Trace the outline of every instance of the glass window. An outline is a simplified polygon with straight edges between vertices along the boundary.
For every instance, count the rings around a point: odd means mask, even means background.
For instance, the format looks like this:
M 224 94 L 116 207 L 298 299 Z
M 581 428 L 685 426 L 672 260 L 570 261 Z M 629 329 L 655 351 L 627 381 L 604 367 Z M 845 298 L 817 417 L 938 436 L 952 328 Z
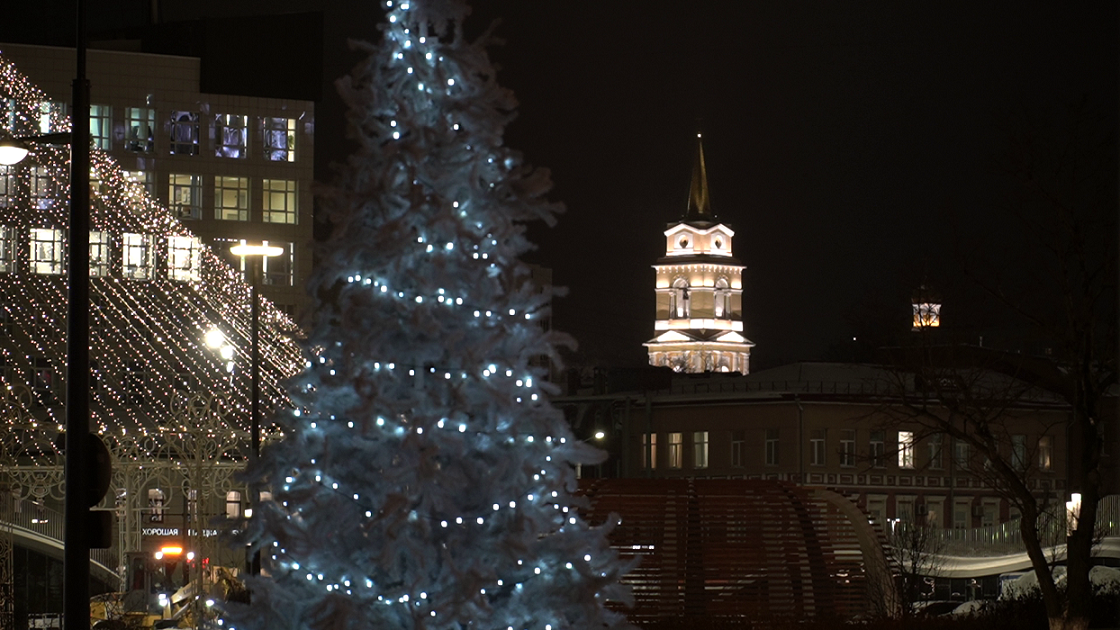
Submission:
M 196 220 L 201 219 L 202 209 L 202 176 L 189 174 L 179 174 L 171 173 L 169 177 L 169 191 L 168 198 L 170 208 L 177 218 L 181 220 Z
M 270 161 L 278 161 L 291 162 L 295 161 L 296 144 L 295 139 L 296 119 L 265 117 L 264 122 L 264 142 L 265 158 Z
M 764 461 L 767 466 L 775 466 L 779 464 L 779 429 L 775 428 L 766 428 Z
M 744 462 L 745 436 L 745 431 L 733 431 L 731 442 L 731 459 L 733 467 L 744 467 Z
M 12 273 L 16 271 L 17 231 L 15 227 L 11 226 L 0 226 L 0 272 L 5 273 Z
M 655 469 L 657 461 L 657 435 L 654 433 L 647 433 L 642 435 L 642 463 L 643 469 Z
M 954 503 L 953 522 L 953 529 L 966 529 L 969 527 L 970 519 L 970 502 L 961 501 Z
M 273 242 L 263 241 L 264 245 L 282 246 L 284 250 L 283 254 L 263 258 L 262 267 L 262 284 L 272 286 L 294 286 L 294 243 L 286 242 Z
M 898 431 L 898 467 L 905 469 L 914 469 L 914 434 L 910 431 Z
M 685 318 L 689 317 L 690 311 L 689 285 L 687 280 L 683 278 L 677 278 L 673 283 L 673 288 L 671 295 L 670 318 Z
M 110 107 L 106 105 L 90 105 L 90 131 L 93 141 L 93 146 L 101 150 L 106 151 L 111 148 L 112 120 Z
M 954 451 L 953 455 L 955 466 L 958 470 L 968 470 L 970 467 L 970 444 L 961 440 L 954 441 Z
M 122 174 L 126 181 L 141 186 L 148 195 L 154 197 L 155 195 L 155 186 L 153 173 L 144 171 L 122 171 Z
M 669 468 L 680 469 L 683 464 L 683 434 L 679 432 L 669 433 L 668 439 L 669 445 Z
M 720 277 L 715 284 L 714 298 L 715 318 L 727 318 L 731 316 L 730 301 L 731 292 L 729 283 L 726 278 Z
M 940 433 L 931 435 L 928 439 L 929 459 L 929 465 L 932 470 L 943 470 L 943 437 Z
M 59 229 L 47 228 L 31 228 L 30 257 L 32 273 L 45 274 L 63 274 L 63 264 L 64 249 L 63 240 L 63 231 Z
M 154 251 L 154 235 L 124 233 L 124 244 L 122 254 L 123 264 L 122 271 L 124 277 L 135 279 L 152 279 Z
M 1026 435 L 1018 434 L 1011 436 L 1012 446 L 1012 465 L 1015 470 L 1021 471 L 1026 469 L 1027 465 L 1027 452 Z
M 840 467 L 855 467 L 855 449 L 856 437 L 855 430 L 841 430 L 840 435 Z
M 882 431 L 871 431 L 869 442 L 869 454 L 873 468 L 881 468 L 885 467 L 885 433 Z
M 226 499 L 226 514 L 227 518 L 239 518 L 241 515 L 241 494 L 239 491 L 231 490 L 227 492 Z
M 44 406 L 50 406 L 54 404 L 55 398 L 55 369 L 52 361 L 46 357 L 35 357 L 33 361 L 32 390 L 38 404 Z
M 201 261 L 201 244 L 197 238 L 186 236 L 168 236 L 168 269 L 169 277 L 173 280 L 189 282 L 195 282 L 200 280 Z
M 297 224 L 297 205 L 296 184 L 295 180 L 282 180 L 264 179 L 263 184 L 264 206 L 263 221 L 269 223 Z
M 7 207 L 15 201 L 16 189 L 15 168 L 11 166 L 4 166 L 0 165 L 0 208 Z
M 171 116 L 170 141 L 170 153 L 174 155 L 199 155 L 199 116 L 197 112 L 181 111 L 173 111 Z
M 91 277 L 107 277 L 109 273 L 110 237 L 109 233 L 105 231 L 91 231 L 89 238 L 89 272 Z
M 153 523 L 162 523 L 164 520 L 164 506 L 165 496 L 162 490 L 156 488 L 148 489 L 149 521 Z
M 693 456 L 695 468 L 700 469 L 708 467 L 708 457 L 709 451 L 708 432 L 703 431 L 701 432 L 693 432 L 693 442 L 694 452 Z
M 32 199 L 32 207 L 39 209 L 49 209 L 55 204 L 58 198 L 56 183 L 47 168 L 40 166 L 30 168 L 29 175 L 30 192 Z
M 38 125 L 40 133 L 45 134 L 68 131 L 62 127 L 66 117 L 67 109 L 67 104 L 60 102 L 44 101 L 39 104 L 37 113 L 39 123 Z
M 826 431 L 823 429 L 815 429 L 810 432 L 810 437 L 811 447 L 810 451 L 811 459 L 810 464 L 816 466 L 824 466 L 826 463 Z
M 1052 440 L 1050 436 L 1043 436 L 1039 438 L 1038 447 L 1038 462 L 1039 470 L 1046 472 L 1052 470 L 1052 457 L 1053 453 Z
M 150 108 L 131 108 L 125 108 L 125 124 L 127 136 L 125 142 L 125 151 L 141 153 L 153 153 L 154 146 L 155 110 Z
M 142 361 L 133 360 L 128 362 L 122 383 L 125 401 L 126 405 L 133 406 L 145 404 L 148 377 L 146 364 Z
M 215 155 L 219 157 L 243 159 L 247 157 L 247 116 L 226 114 L 219 114 L 216 119 L 215 126 Z
M 215 177 L 215 218 L 220 220 L 249 221 L 249 198 L 248 177 L 228 177 L 219 175 Z

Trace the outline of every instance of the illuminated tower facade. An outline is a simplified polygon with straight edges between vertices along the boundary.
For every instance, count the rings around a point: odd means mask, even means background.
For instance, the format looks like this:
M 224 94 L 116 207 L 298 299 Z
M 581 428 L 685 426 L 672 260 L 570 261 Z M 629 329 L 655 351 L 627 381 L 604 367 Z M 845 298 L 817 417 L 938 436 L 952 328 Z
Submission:
M 656 337 L 645 343 L 651 365 L 670 367 L 681 373 L 730 372 L 749 373 L 750 350 L 755 344 L 743 335 L 742 306 L 742 272 L 745 267 L 732 254 L 733 229 L 718 221 L 711 208 L 701 134 L 697 134 L 696 152 L 686 212 L 679 222 L 671 223 L 665 231 L 667 253 L 652 266 L 656 272 Z

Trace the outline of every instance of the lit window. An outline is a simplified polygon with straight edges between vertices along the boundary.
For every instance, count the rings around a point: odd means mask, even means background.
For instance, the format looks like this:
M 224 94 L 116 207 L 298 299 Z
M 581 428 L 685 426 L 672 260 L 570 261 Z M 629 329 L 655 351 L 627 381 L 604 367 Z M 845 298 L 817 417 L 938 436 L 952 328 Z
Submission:
M 677 278 L 673 283 L 673 288 L 671 292 L 670 305 L 670 318 L 685 318 L 689 317 L 689 285 L 687 280 L 683 278 Z
M 146 364 L 141 361 L 129 361 L 122 381 L 125 404 L 131 406 L 145 405 L 146 395 L 148 376 Z
M 216 119 L 215 128 L 215 155 L 219 157 L 243 159 L 247 157 L 247 116 L 241 115 L 219 114 Z
M 152 279 L 154 248 L 154 236 L 145 234 L 125 233 L 124 237 L 122 273 L 124 277 L 135 279 Z
M 66 117 L 67 104 L 59 102 L 44 101 L 40 103 L 37 109 L 39 132 L 43 134 L 62 132 L 66 130 L 62 128 L 62 124 Z
M 109 233 L 105 231 L 91 231 L 89 237 L 89 273 L 91 277 L 107 277 L 109 273 L 110 237 Z
M 264 257 L 262 263 L 262 283 L 270 286 L 294 286 L 294 243 L 272 242 L 265 241 L 264 245 L 283 246 L 284 252 L 276 256 Z
M 111 137 L 112 127 L 111 110 L 109 106 L 105 105 L 90 105 L 90 131 L 93 141 L 93 146 L 101 150 L 106 151 L 111 148 Z
M 241 494 L 239 491 L 231 490 L 227 492 L 226 499 L 226 516 L 229 518 L 239 518 L 241 515 Z
M 249 221 L 249 200 L 248 177 L 237 177 L 215 176 L 215 218 L 220 220 Z
M 779 429 L 775 428 L 767 428 L 765 435 L 765 455 L 764 460 L 766 466 L 775 466 L 779 464 Z
M 1045 472 L 1052 470 L 1052 459 L 1053 451 L 1052 440 L 1050 436 L 1043 436 L 1039 438 L 1038 447 L 1038 462 L 1039 470 Z
M 810 452 L 811 458 L 810 465 L 817 466 L 824 466 L 826 463 L 826 432 L 823 428 L 810 431 L 810 437 L 811 447 Z
M 693 432 L 693 444 L 694 450 L 693 459 L 695 468 L 700 469 L 708 467 L 708 455 L 709 451 L 708 436 L 708 432 L 703 431 L 699 432 Z
M 270 161 L 282 161 L 291 162 L 295 161 L 295 139 L 296 119 L 264 117 L 263 131 L 265 158 Z
M 668 453 L 669 459 L 669 468 L 680 469 L 683 464 L 683 434 L 678 432 L 668 434 L 668 443 L 669 449 Z
M 733 431 L 731 442 L 731 459 L 733 467 L 744 467 L 745 431 Z
M 263 220 L 267 223 L 297 224 L 297 205 L 296 184 L 295 180 L 280 180 L 264 179 L 263 184 L 264 206 Z
M 4 207 L 8 207 L 14 202 L 16 194 L 16 189 L 15 168 L 11 166 L 0 166 L 0 208 Z
M 43 406 L 50 406 L 54 404 L 55 400 L 55 369 L 52 361 L 46 357 L 35 357 L 33 361 L 32 389 L 37 403 Z
M 199 116 L 197 112 L 181 111 L 173 111 L 171 116 L 170 141 L 171 139 L 170 153 L 174 155 L 197 155 L 199 151 Z
M 647 433 L 642 435 L 642 463 L 643 469 L 655 469 L 657 461 L 657 435 L 654 433 Z
M 914 469 L 914 434 L 910 431 L 898 431 L 898 468 Z
M 168 236 L 168 269 L 169 277 L 173 280 L 189 282 L 195 282 L 200 280 L 201 259 L 201 244 L 197 238 L 185 236 Z
M 9 226 L 0 226 L 0 272 L 5 273 L 12 273 L 16 271 L 17 232 L 16 228 Z
M 150 153 L 154 151 L 155 110 L 148 108 L 125 108 L 125 123 L 127 135 L 125 142 L 125 150 L 130 152 L 143 153 Z
M 196 220 L 201 219 L 202 207 L 202 181 L 200 176 L 189 174 L 179 174 L 171 173 L 169 177 L 169 206 L 176 217 L 182 220 Z
M 715 282 L 714 301 L 714 313 L 716 318 L 727 318 L 731 317 L 730 299 L 731 295 L 730 284 L 726 278 L 721 277 Z
M 64 250 L 63 241 L 63 231 L 59 229 L 47 228 L 31 228 L 30 259 L 32 272 L 40 274 L 62 274 Z
M 32 200 L 32 207 L 39 209 L 48 209 L 52 207 L 58 199 L 58 195 L 56 189 L 56 185 L 47 168 L 40 166 L 35 166 L 30 169 L 29 174 L 29 180 L 30 192 Z
M 154 178 L 153 173 L 144 171 L 122 171 L 122 174 L 126 181 L 140 186 L 150 196 L 155 196 Z
M 164 520 L 164 506 L 165 496 L 161 489 L 153 488 L 148 490 L 149 521 L 153 523 L 162 523 Z
M 855 430 L 840 430 L 840 467 L 855 467 L 856 443 L 856 434 Z

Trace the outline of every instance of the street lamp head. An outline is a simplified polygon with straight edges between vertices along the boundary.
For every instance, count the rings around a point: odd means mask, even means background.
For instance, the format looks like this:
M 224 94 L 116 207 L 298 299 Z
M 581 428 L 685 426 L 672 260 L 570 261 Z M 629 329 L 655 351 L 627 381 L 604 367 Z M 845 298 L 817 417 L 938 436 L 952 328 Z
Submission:
M 222 347 L 225 342 L 225 337 L 222 331 L 216 327 L 207 331 L 204 335 L 204 342 L 208 348 L 217 350 Z
M 25 143 L 15 138 L 7 138 L 0 141 L 0 165 L 10 166 L 21 162 L 28 154 L 29 150 Z
M 231 247 L 230 251 L 233 255 L 242 257 L 249 256 L 271 257 L 283 254 L 283 248 L 278 246 L 238 244 Z
M 594 434 L 594 438 L 597 440 L 603 440 L 605 437 L 606 433 L 602 431 L 598 431 Z

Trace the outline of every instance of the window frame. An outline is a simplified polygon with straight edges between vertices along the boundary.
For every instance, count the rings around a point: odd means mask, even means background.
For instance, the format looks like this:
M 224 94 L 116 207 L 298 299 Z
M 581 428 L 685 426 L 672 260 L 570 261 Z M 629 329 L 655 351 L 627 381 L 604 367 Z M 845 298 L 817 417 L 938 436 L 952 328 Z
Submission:
M 745 455 L 745 431 L 740 430 L 731 432 L 731 466 L 735 468 L 740 468 L 744 467 Z
M 657 468 L 657 433 L 642 433 L 642 439 L 641 460 L 642 458 L 643 469 L 653 470 Z
M 170 173 L 168 181 L 168 206 L 179 220 L 198 220 L 202 219 L 203 203 L 203 189 L 202 176 L 188 173 Z M 182 178 L 187 178 L 188 183 L 182 183 Z M 183 201 L 183 197 L 187 197 L 187 201 Z
M 777 428 L 765 428 L 764 456 L 764 465 L 769 466 L 778 466 L 780 462 L 780 430 Z
M 154 277 L 155 261 L 155 236 L 150 234 L 132 233 L 122 233 L 122 254 L 121 269 L 122 277 L 137 280 L 149 280 Z
M 683 468 L 683 432 L 670 432 L 668 435 L 668 455 L 669 459 L 668 466 L 671 469 L 679 469 Z
M 214 216 L 216 220 L 246 222 L 250 220 L 250 183 L 248 177 L 214 175 L 215 184 L 214 199 Z M 225 205 L 231 192 L 236 198 L 236 205 L 230 206 Z
M 180 156 L 192 156 L 199 155 L 200 147 L 200 118 L 198 112 L 183 110 L 175 110 L 171 112 L 169 130 L 169 154 Z
M 125 130 L 127 137 L 124 142 L 124 148 L 125 152 L 149 154 L 155 152 L 155 131 L 156 109 L 150 108 L 125 107 Z M 147 139 L 144 138 L 145 127 L 147 132 Z
M 913 431 L 899 430 L 897 433 L 898 455 L 897 460 L 897 465 L 899 469 L 908 470 L 913 470 L 915 466 L 914 448 L 916 439 Z
M 229 159 L 246 159 L 249 155 L 248 133 L 249 119 L 247 115 L 227 114 L 219 114 L 215 116 L 214 131 L 214 157 Z M 232 138 L 233 142 L 229 142 Z
M 695 431 L 692 433 L 693 449 L 693 467 L 697 469 L 705 469 L 709 467 L 709 431 Z
M 298 189 L 296 180 L 278 179 L 262 179 L 262 219 L 263 223 L 286 224 L 294 225 L 298 223 Z M 280 208 L 275 207 L 272 203 L 278 199 L 283 200 Z
M 296 153 L 297 148 L 296 133 L 296 119 L 277 117 L 263 117 L 262 122 L 262 144 L 264 151 L 264 157 L 266 161 L 279 162 L 295 162 L 297 158 Z M 278 139 L 282 135 L 284 139 L 283 146 L 279 146 Z
M 111 150 L 112 144 L 112 107 L 108 105 L 90 104 L 90 134 L 95 148 L 103 151 L 107 151 Z
M 852 429 L 842 429 L 840 432 L 840 449 L 839 453 L 840 459 L 839 465 L 843 468 L 850 468 L 855 467 L 856 451 L 856 441 L 857 437 L 856 430 Z
M 29 253 L 30 269 L 32 273 L 43 275 L 61 275 L 66 272 L 65 263 L 65 256 L 66 248 L 64 230 L 57 228 L 31 228 L 29 234 Z M 49 244 L 49 249 L 41 249 Z

